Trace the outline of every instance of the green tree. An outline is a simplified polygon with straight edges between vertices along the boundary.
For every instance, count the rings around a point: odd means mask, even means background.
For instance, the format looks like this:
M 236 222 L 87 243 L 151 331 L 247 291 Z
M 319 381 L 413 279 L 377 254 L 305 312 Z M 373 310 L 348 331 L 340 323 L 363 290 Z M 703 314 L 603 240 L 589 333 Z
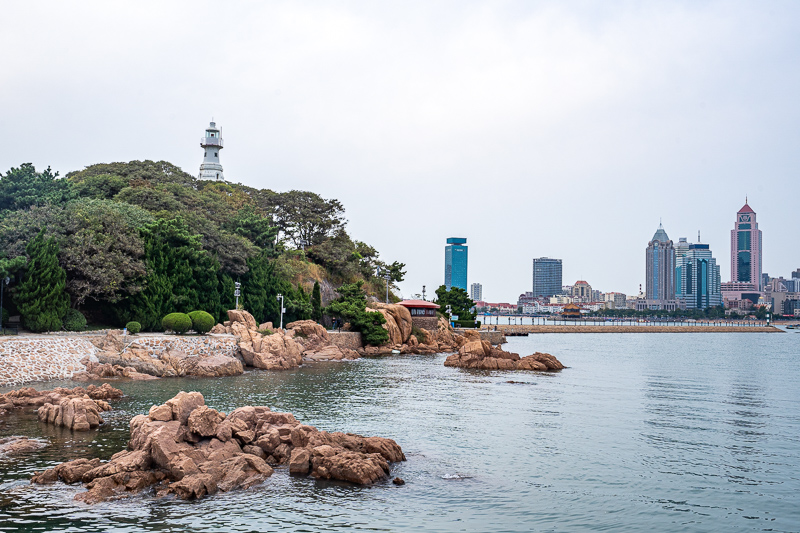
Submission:
M 30 163 L 26 163 L 17 168 L 11 168 L 4 176 L 0 176 L 0 211 L 22 209 L 39 204 L 61 202 L 69 198 L 72 193 L 69 181 L 57 179 L 58 173 L 53 174 L 49 167 L 45 171 L 37 173 L 34 166 Z
M 353 330 L 361 332 L 365 343 L 375 346 L 385 344 L 389 339 L 388 332 L 382 326 L 386 321 L 385 317 L 379 312 L 370 311 L 366 310 L 366 296 L 363 290 L 363 280 L 355 283 L 342 285 L 338 290 L 340 296 L 326 308 L 326 313 L 332 316 L 341 318 L 344 320 L 349 321 Z
M 312 290 L 311 301 L 313 311 L 312 314 L 312 318 L 316 321 L 320 320 L 322 316 L 321 291 L 319 283 L 316 279 Z
M 435 302 L 440 306 L 440 311 L 445 312 L 447 306 L 451 306 L 452 315 L 458 316 L 460 320 L 474 320 L 476 315 L 469 311 L 475 306 L 475 302 L 470 298 L 466 290 L 456 287 L 451 287 L 449 292 L 445 285 L 441 285 L 435 292 L 437 298 Z
M 53 237 L 45 239 L 43 229 L 37 235 L 28 245 L 26 249 L 29 259 L 24 279 L 18 288 L 17 297 L 17 306 L 26 327 L 34 332 L 53 331 L 60 330 L 62 326 L 61 318 L 65 315 L 70 306 L 69 297 L 65 291 L 66 272 L 59 266 L 57 256 L 58 248 Z
M 344 208 L 338 200 L 333 199 L 327 200 L 312 192 L 293 190 L 288 192 L 269 195 L 262 198 L 261 205 L 273 218 L 280 231 L 298 248 L 313 246 L 321 243 L 327 238 L 334 235 L 345 226 Z
M 217 275 L 220 265 L 202 247 L 199 235 L 192 234 L 183 219 L 177 218 L 170 220 L 159 220 L 141 230 L 144 243 L 147 273 L 144 279 L 142 291 L 131 297 L 128 316 L 140 322 L 144 329 L 158 329 L 161 325 L 161 317 L 173 312 L 185 313 L 195 309 L 209 309 L 218 310 L 220 306 L 219 280 Z

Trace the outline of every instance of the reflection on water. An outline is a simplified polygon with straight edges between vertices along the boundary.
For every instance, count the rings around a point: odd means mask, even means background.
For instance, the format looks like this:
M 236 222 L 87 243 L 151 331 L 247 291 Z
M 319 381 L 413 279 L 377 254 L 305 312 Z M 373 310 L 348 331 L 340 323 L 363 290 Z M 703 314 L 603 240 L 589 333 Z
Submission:
M 526 355 L 537 350 L 556 354 L 569 368 L 559 374 L 466 371 L 442 366 L 444 356 L 394 357 L 317 365 L 282 373 L 253 371 L 237 377 L 213 380 L 185 379 L 119 383 L 127 396 L 104 415 L 107 423 L 97 431 L 76 434 L 41 426 L 32 412 L 11 415 L 0 436 L 15 434 L 44 437 L 51 445 L 24 457 L 0 459 L 0 531 L 68 530 L 73 531 L 339 531 L 344 529 L 374 531 L 562 531 L 617 530 L 696 531 L 743 530 L 800 531 L 800 399 L 796 393 L 798 348 L 789 335 L 733 334 L 554 335 L 511 338 L 508 349 Z M 369 488 L 290 477 L 283 469 L 253 490 L 217 495 L 194 503 L 155 498 L 149 493 L 90 507 L 71 502 L 80 486 L 31 486 L 27 481 L 33 472 L 76 457 L 108 457 L 126 445 L 129 419 L 182 390 L 200 390 L 209 405 L 226 412 L 244 404 L 266 405 L 321 428 L 392 437 L 401 444 L 409 460 L 393 468 L 407 483 L 401 488 L 385 482 Z

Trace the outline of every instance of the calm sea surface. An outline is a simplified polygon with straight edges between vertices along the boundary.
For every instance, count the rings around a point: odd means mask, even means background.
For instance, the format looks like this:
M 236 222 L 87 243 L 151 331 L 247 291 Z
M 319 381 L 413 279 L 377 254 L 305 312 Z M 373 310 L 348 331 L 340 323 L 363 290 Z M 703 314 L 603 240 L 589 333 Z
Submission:
M 537 350 L 554 354 L 569 368 L 557 374 L 466 371 L 442 366 L 444 356 L 399 356 L 311 366 L 284 373 L 254 371 L 235 378 L 118 383 L 127 395 L 106 418 L 108 423 L 98 431 L 74 435 L 41 427 L 32 416 L 12 415 L 0 436 L 15 434 L 45 437 L 52 445 L 23 459 L 0 459 L 0 531 L 410 531 L 800 531 L 800 334 L 563 334 L 510 338 L 506 349 L 525 355 Z M 392 437 L 402 446 L 409 460 L 393 468 L 407 483 L 399 488 L 388 482 L 367 488 L 293 477 L 280 470 L 261 486 L 250 490 L 216 495 L 197 502 L 155 499 L 150 494 L 93 506 L 77 505 L 71 500 L 79 486 L 30 486 L 31 472 L 77 457 L 108 457 L 126 445 L 128 419 L 171 397 L 180 390 L 201 390 L 208 405 L 227 412 L 241 405 L 267 405 L 323 429 Z

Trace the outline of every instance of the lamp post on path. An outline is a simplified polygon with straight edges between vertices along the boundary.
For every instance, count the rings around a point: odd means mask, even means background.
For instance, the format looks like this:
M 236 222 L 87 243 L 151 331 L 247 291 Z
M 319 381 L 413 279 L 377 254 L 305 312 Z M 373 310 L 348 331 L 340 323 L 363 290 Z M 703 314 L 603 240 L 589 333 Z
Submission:
M 277 295 L 277 300 L 280 301 L 280 324 L 279 329 L 283 330 L 282 329 L 283 313 L 285 312 L 284 303 L 284 297 L 281 293 Z

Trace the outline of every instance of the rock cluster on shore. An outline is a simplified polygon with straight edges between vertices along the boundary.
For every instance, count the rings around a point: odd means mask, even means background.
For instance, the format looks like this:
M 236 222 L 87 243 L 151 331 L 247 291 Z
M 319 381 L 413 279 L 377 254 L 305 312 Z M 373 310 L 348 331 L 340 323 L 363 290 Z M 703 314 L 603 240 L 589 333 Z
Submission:
M 243 374 L 242 362 L 235 358 L 220 354 L 202 355 L 188 355 L 184 351 L 175 348 L 164 350 L 156 356 L 149 350 L 135 341 L 124 342 L 121 332 L 111 331 L 104 336 L 91 341 L 100 350 L 95 358 L 87 358 L 84 362 L 87 371 L 76 374 L 73 379 L 82 380 L 122 377 L 137 380 L 146 380 L 161 377 L 180 377 L 184 376 L 207 377 L 219 377 Z
M 131 437 L 126 450 L 113 455 L 110 461 L 78 459 L 34 475 L 31 482 L 41 484 L 62 480 L 67 483 L 83 482 L 88 490 L 77 495 L 75 499 L 90 503 L 121 497 L 155 485 L 157 496 L 174 494 L 183 499 L 199 498 L 217 492 L 248 488 L 263 481 L 274 472 L 270 465 L 287 464 L 292 474 L 347 481 L 359 484 L 368 484 L 388 477 L 391 463 L 406 460 L 401 448 L 391 439 L 321 431 L 297 421 L 292 414 L 272 412 L 268 407 L 241 407 L 226 415 L 206 406 L 202 395 L 197 392 L 182 392 L 162 405 L 153 406 L 147 415 L 138 415 L 130 421 Z
M 111 410 L 110 404 L 102 400 L 95 400 L 88 397 L 63 399 L 57 404 L 46 403 L 38 409 L 38 420 L 43 423 L 49 424 L 77 431 L 86 431 L 96 428 L 104 422 L 99 413 Z
M 480 339 L 480 334 L 476 331 L 468 331 L 462 338 L 458 352 L 447 357 L 444 364 L 446 366 L 487 370 L 521 370 L 554 371 L 562 370 L 564 366 L 552 355 L 538 352 L 528 356 L 520 358 L 518 354 L 504 351 L 498 347 L 494 347 L 488 342 Z
M 86 398 L 105 401 L 118 399 L 123 396 L 122 391 L 113 387 L 106 382 L 100 386 L 89 385 L 85 388 L 77 387 L 71 389 L 59 387 L 51 390 L 37 390 L 31 387 L 26 387 L 0 395 L 0 414 L 11 409 L 29 407 L 39 407 L 46 404 L 59 405 L 63 400 L 77 398 Z
M 356 359 L 358 355 L 355 351 L 339 347 L 331 343 L 330 336 L 324 327 L 311 320 L 297 321 L 287 324 L 285 330 L 274 329 L 271 323 L 258 324 L 250 313 L 240 310 L 229 310 L 228 314 L 229 320 L 222 324 L 217 324 L 210 332 L 215 333 L 226 333 L 236 335 L 239 339 L 239 350 L 245 365 L 270 370 L 284 370 L 298 367 L 304 359 L 311 361 Z

